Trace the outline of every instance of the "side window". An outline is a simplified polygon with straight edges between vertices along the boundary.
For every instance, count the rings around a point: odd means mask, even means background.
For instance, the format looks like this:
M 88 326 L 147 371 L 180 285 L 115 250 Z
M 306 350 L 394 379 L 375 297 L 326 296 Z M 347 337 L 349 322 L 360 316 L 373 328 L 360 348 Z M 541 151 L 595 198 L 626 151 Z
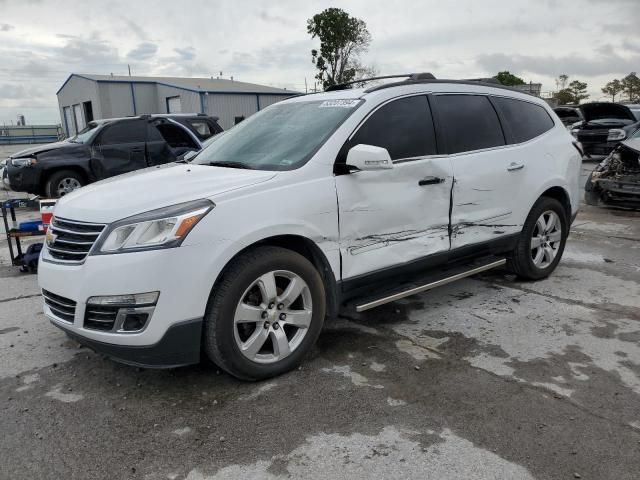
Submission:
M 553 128 L 554 124 L 553 120 L 544 108 L 535 104 L 519 100 L 501 97 L 492 97 L 492 101 L 499 113 L 503 123 L 508 144 L 521 143 L 536 137 Z
M 204 139 L 208 138 L 213 135 L 214 132 L 212 132 L 209 124 L 206 120 L 202 119 L 203 120 L 188 120 L 188 122 L 191 126 L 197 133 L 200 138 Z
M 426 96 L 414 96 L 393 101 L 383 106 L 373 113 L 357 131 L 349 143 L 352 147 L 359 144 L 366 144 L 386 148 L 393 160 L 436 154 L 437 152 L 434 128 L 428 101 Z
M 146 138 L 145 129 L 145 122 L 139 120 L 129 121 L 126 120 L 122 121 L 118 121 L 112 124 L 105 126 L 98 140 L 98 145 L 107 145 L 131 143 L 145 142 Z
M 437 107 L 439 126 L 446 140 L 448 153 L 458 153 L 506 145 L 505 140 L 499 120 L 495 110 L 487 97 L 478 95 L 438 95 L 434 97 Z
M 187 132 L 186 127 L 182 127 L 171 123 L 160 123 L 155 126 L 164 140 L 173 148 L 185 148 L 198 149 L 199 147 Z

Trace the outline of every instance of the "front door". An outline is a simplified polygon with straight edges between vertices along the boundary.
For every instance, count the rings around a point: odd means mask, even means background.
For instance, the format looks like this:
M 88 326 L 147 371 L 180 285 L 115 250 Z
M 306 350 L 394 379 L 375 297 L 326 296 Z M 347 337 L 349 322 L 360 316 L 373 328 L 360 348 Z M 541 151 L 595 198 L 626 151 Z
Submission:
M 452 173 L 449 158 L 438 156 L 429 102 L 425 94 L 392 100 L 376 110 L 351 137 L 341 152 L 338 162 L 344 161 L 344 152 L 358 144 L 374 145 L 388 149 L 394 164 L 392 169 L 377 171 L 361 171 L 337 176 L 336 181 L 339 209 L 340 245 L 342 260 L 342 279 L 347 280 L 394 266 L 401 266 L 423 257 L 449 249 L 449 210 L 452 181 Z
M 133 119 L 131 120 L 121 120 L 105 126 L 98 136 L 92 149 L 92 168 L 97 179 L 102 179 L 147 167 L 145 151 L 146 135 L 146 121 L 141 119 Z

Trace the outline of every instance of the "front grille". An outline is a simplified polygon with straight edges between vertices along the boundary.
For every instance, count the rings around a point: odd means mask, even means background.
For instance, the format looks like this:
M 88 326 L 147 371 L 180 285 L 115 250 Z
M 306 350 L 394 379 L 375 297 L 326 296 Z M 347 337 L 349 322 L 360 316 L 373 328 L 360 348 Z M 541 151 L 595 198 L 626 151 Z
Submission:
M 577 138 L 578 141 L 584 143 L 606 143 L 608 138 L 609 130 L 582 130 L 578 131 Z
M 88 304 L 85 313 L 84 328 L 98 330 L 109 331 L 113 330 L 114 326 L 120 307 L 121 306 L 114 306 L 94 305 Z
M 79 263 L 83 262 L 100 234 L 106 226 L 103 224 L 97 224 L 70 220 L 54 217 L 49 227 L 52 237 L 47 240 L 47 248 L 52 258 L 67 263 Z
M 76 307 L 76 302 L 72 300 L 52 293 L 43 289 L 42 293 L 45 303 L 56 317 L 71 323 L 73 324 Z

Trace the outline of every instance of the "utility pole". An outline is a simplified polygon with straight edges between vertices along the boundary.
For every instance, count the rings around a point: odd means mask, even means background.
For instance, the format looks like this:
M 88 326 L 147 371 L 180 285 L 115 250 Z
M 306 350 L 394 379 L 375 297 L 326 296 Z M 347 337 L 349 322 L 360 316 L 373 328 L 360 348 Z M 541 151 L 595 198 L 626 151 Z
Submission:
M 127 64 L 128 69 L 128 73 L 131 78 L 131 69 L 129 64 Z
M 306 76 L 304 79 L 305 87 L 305 93 L 308 93 L 307 82 Z

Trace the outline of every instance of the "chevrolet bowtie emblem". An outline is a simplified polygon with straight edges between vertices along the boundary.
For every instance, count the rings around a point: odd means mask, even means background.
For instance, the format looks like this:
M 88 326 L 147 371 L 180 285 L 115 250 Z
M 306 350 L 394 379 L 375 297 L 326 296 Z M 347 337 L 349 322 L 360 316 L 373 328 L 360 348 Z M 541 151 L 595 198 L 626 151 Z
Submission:
M 57 237 L 57 235 L 52 232 L 50 228 L 48 228 L 47 231 L 45 238 L 48 245 L 52 245 L 55 241 Z

